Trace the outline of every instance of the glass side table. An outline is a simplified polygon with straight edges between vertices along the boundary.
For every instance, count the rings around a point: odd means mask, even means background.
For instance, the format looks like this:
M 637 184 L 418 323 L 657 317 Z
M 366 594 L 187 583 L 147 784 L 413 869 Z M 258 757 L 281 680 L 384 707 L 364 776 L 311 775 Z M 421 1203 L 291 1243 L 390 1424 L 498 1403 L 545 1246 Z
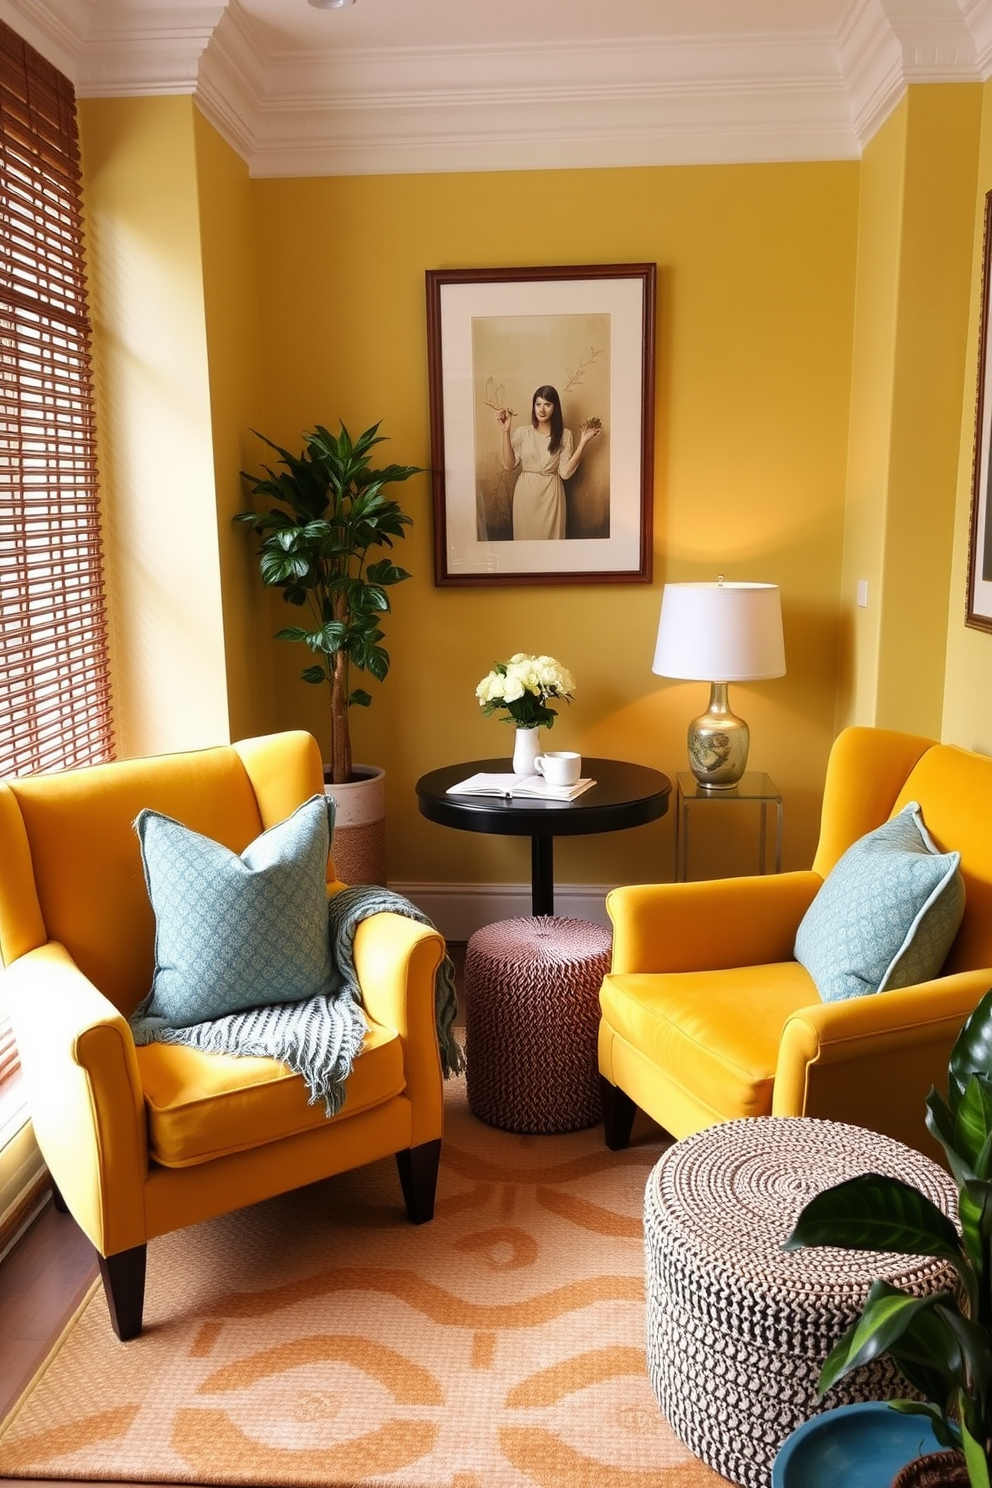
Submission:
M 755 804 L 760 808 L 759 818 L 758 871 L 762 874 L 768 873 L 768 812 L 773 807 L 775 811 L 774 861 L 773 873 L 781 872 L 783 821 L 783 798 L 770 776 L 762 772 L 746 772 L 736 787 L 720 790 L 708 789 L 699 783 L 691 772 L 679 772 L 676 777 L 675 828 L 675 880 L 681 882 L 686 880 L 689 848 L 689 809 L 705 805 L 711 808 L 723 805 Z

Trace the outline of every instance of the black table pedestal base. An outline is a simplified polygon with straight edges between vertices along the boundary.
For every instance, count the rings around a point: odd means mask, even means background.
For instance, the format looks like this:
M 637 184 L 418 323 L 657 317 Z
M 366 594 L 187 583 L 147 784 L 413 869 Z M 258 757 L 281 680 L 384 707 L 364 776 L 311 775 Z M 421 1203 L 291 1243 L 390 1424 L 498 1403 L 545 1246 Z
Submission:
M 553 866 L 554 838 L 545 836 L 533 836 L 531 841 L 532 899 L 532 916 L 554 915 L 554 871 Z

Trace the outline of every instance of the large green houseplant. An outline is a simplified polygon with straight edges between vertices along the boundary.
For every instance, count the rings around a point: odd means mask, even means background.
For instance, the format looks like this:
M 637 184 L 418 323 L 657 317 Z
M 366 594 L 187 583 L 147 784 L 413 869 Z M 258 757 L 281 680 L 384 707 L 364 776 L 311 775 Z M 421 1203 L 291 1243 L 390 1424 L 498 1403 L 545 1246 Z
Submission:
M 953 1263 L 959 1278 L 959 1289 L 916 1298 L 880 1280 L 872 1285 L 860 1318 L 828 1354 L 819 1379 L 821 1393 L 858 1366 L 887 1352 L 923 1399 L 891 1401 L 896 1410 L 929 1416 L 937 1440 L 947 1448 L 963 1451 L 970 1488 L 989 1488 L 992 1459 L 992 990 L 988 991 L 964 1024 L 950 1056 L 946 1099 L 933 1088 L 926 1100 L 926 1127 L 943 1148 L 958 1191 L 960 1229 L 922 1192 L 896 1179 L 870 1173 L 844 1182 L 814 1197 L 801 1212 L 785 1249 L 824 1245 L 869 1251 L 940 1257 Z
M 369 561 L 374 548 L 391 548 L 412 521 L 385 490 L 421 472 L 419 467 L 392 464 L 378 470 L 371 466 L 371 449 L 384 441 L 377 422 L 353 440 L 343 422 L 336 436 L 321 424 L 303 435 L 304 447 L 299 456 L 258 435 L 279 456 L 280 472 L 264 466 L 264 475 L 241 472 L 253 495 L 277 503 L 264 513 L 244 512 L 236 520 L 252 524 L 262 540 L 259 548 L 261 579 L 266 586 L 281 589 L 285 602 L 307 610 L 307 623 L 279 629 L 275 638 L 304 644 L 316 659 L 300 673 L 305 682 L 328 685 L 330 713 L 327 783 L 343 785 L 353 778 L 349 708 L 369 705 L 372 700 L 367 690 L 351 687 L 350 671 L 353 666 L 382 682 L 391 665 L 379 621 L 391 609 L 387 589 L 411 576 L 386 556 Z

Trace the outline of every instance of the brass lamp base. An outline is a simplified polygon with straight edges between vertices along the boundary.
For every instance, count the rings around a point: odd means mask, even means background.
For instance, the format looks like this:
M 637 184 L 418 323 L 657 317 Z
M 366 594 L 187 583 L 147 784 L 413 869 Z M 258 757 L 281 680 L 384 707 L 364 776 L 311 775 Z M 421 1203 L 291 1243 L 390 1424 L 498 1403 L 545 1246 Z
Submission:
M 746 768 L 750 740 L 748 724 L 730 710 L 727 683 L 713 682 L 711 688 L 707 711 L 692 721 L 688 729 L 687 741 L 690 769 L 700 785 L 713 790 L 732 789 L 738 784 Z

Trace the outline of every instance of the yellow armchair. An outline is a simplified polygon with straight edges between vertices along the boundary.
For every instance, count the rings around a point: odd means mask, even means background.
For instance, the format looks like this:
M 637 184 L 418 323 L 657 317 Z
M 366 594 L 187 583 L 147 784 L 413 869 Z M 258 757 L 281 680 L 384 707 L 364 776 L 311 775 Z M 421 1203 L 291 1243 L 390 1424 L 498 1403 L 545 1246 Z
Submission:
M 873 1129 L 937 1156 L 924 1124 L 924 1102 L 931 1085 L 943 1086 L 950 1047 L 965 1018 L 992 982 L 992 759 L 919 737 L 879 729 L 850 728 L 836 739 L 828 764 L 818 846 L 812 870 L 772 876 L 618 888 L 606 900 L 614 928 L 613 959 L 601 991 L 599 1049 L 608 1147 L 624 1148 L 638 1107 L 677 1138 L 739 1116 L 802 1115 L 839 1120 Z M 915 800 L 938 849 L 959 851 L 966 894 L 965 915 L 939 978 L 923 984 L 841 1002 L 822 1003 L 812 978 L 792 955 L 798 926 L 825 877 L 850 845 Z
M 443 1082 L 435 1022 L 434 978 L 445 951 L 440 934 L 412 919 L 390 913 L 373 915 L 358 924 L 353 955 L 369 1027 L 339 1114 L 328 1120 L 321 1102 L 310 1106 L 304 1080 L 273 1059 L 224 1056 L 158 1043 L 136 1048 L 127 1019 L 152 985 L 155 927 L 132 821 L 149 806 L 238 852 L 324 787 L 319 749 L 308 733 L 291 732 L 196 752 L 141 759 L 0 782 L 0 958 L 37 1141 L 53 1178 L 57 1202 L 71 1213 L 97 1249 L 113 1327 L 122 1340 L 141 1331 L 147 1242 L 155 1236 L 394 1154 L 407 1213 L 415 1224 L 432 1218 L 442 1132 Z M 339 888 L 329 859 L 328 890 Z

